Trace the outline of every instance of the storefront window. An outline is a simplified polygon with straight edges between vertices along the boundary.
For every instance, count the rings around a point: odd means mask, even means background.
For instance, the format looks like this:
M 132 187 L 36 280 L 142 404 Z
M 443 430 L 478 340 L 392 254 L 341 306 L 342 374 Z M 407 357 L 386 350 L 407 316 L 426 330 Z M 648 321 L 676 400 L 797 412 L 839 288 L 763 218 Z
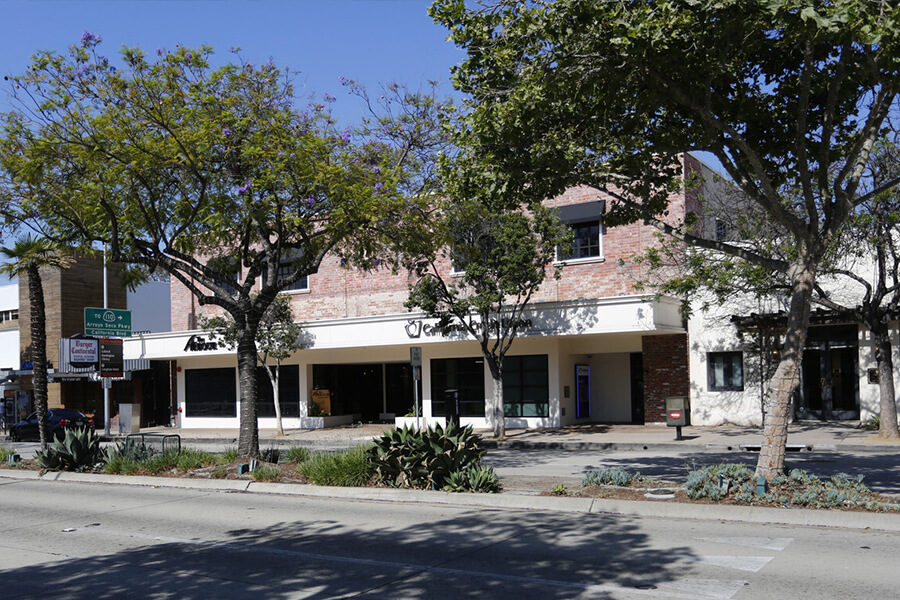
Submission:
M 451 404 L 458 400 L 459 417 L 485 417 L 484 358 L 455 358 L 453 359 L 431 359 L 431 370 L 432 415 L 446 417 L 453 408 Z
M 504 412 L 506 417 L 549 417 L 549 400 L 548 367 L 547 355 L 530 355 L 528 356 L 509 356 L 504 359 L 503 370 Z
M 208 369 L 185 369 L 185 417 L 236 417 L 236 381 L 234 368 L 212 368 Z
M 281 406 L 281 417 L 299 417 L 299 365 L 282 365 L 279 369 L 279 402 Z M 257 413 L 258 417 L 275 417 L 275 411 L 271 381 L 264 367 L 258 367 L 257 378 Z

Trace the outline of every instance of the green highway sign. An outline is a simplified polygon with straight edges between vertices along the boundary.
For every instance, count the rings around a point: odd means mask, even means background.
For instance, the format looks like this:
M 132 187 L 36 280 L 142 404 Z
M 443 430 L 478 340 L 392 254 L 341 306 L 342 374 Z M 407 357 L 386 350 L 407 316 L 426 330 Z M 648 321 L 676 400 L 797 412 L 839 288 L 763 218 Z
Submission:
M 90 336 L 107 337 L 130 337 L 132 332 L 131 317 L 131 310 L 95 308 L 85 307 L 84 312 L 85 334 Z

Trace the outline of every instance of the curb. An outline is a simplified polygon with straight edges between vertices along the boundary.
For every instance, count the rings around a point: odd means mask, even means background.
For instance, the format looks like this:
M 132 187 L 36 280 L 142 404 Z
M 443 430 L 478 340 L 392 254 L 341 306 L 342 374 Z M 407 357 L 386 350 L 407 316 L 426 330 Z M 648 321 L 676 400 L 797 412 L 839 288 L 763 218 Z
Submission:
M 491 509 L 531 510 L 650 518 L 719 520 L 750 523 L 880 530 L 900 533 L 900 515 L 857 511 L 816 510 L 705 504 L 693 504 L 655 500 L 642 501 L 503 494 L 459 493 L 383 488 L 358 488 L 258 482 L 250 480 L 211 480 L 64 472 L 53 472 L 42 475 L 37 471 L 0 469 L 0 478 L 24 480 L 55 481 L 168 488 L 193 489 L 211 491 L 259 493 L 363 501 L 418 503 Z
M 760 445 L 740 442 L 730 444 L 722 442 L 696 443 L 658 442 L 636 442 L 534 441 L 512 440 L 483 440 L 480 445 L 486 449 L 601 451 L 652 451 L 675 452 L 757 452 L 746 447 L 754 448 Z M 789 444 L 788 454 L 819 452 L 842 452 L 866 454 L 875 453 L 897 452 L 898 447 L 884 444 L 857 444 L 811 443 L 809 444 Z M 278 439 L 260 438 L 260 447 L 285 447 L 300 446 L 323 449 L 345 449 L 369 442 L 374 438 L 367 437 L 347 439 L 311 440 L 284 438 Z M 203 438 L 181 437 L 182 444 L 205 444 L 237 445 L 238 438 Z M 102 442 L 120 442 L 125 437 L 111 436 L 100 436 Z

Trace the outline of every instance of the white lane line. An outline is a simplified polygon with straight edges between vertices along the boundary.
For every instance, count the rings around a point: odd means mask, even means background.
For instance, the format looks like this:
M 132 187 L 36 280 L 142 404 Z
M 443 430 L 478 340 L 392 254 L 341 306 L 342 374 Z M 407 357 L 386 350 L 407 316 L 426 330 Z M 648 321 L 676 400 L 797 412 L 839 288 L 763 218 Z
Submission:
M 494 572 L 431 566 L 426 564 L 369 559 L 291 550 L 262 546 L 247 545 L 224 541 L 212 541 L 178 538 L 133 532 L 111 530 L 100 527 L 78 530 L 89 535 L 103 535 L 210 548 L 239 552 L 260 553 L 306 560 L 318 560 L 327 563 L 344 563 L 379 568 L 396 575 L 402 570 L 461 577 L 479 577 L 517 583 L 580 590 L 589 596 L 594 594 L 606 596 L 610 593 L 687 600 L 729 600 L 748 583 L 743 580 L 729 580 L 690 578 L 683 578 L 673 581 L 647 581 L 653 589 L 643 589 L 636 587 L 614 584 L 588 584 L 579 582 L 513 575 Z
M 686 560 L 711 565 L 751 572 L 757 572 L 769 563 L 775 557 L 765 556 L 745 556 L 723 555 L 702 555 L 693 557 L 686 557 Z
M 785 549 L 792 542 L 794 538 L 749 537 L 699 537 L 694 539 L 723 544 L 743 546 L 771 550 L 780 551 Z

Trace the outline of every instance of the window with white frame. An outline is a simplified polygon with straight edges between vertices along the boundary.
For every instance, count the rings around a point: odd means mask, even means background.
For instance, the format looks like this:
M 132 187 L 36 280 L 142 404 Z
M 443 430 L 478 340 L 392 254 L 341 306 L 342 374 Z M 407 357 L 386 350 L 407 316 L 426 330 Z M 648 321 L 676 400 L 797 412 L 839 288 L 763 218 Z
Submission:
M 731 352 L 711 352 L 707 353 L 708 376 L 708 390 L 713 391 L 743 391 L 744 387 L 743 368 L 743 356 L 741 351 L 733 351 Z
M 599 259 L 603 257 L 602 244 L 602 216 L 604 209 L 604 201 L 594 201 L 557 208 L 557 213 L 561 222 L 565 224 L 572 230 L 573 242 L 570 248 L 557 248 L 557 260 L 562 261 L 567 261 L 593 259 Z
M 10 321 L 14 321 L 18 320 L 18 309 L 12 309 L 10 310 L 0 311 L 0 323 Z
M 297 269 L 296 264 L 292 261 L 283 260 L 279 265 L 276 275 L 277 283 L 282 291 L 309 291 L 309 286 L 308 275 L 303 276 L 293 283 L 285 287 L 281 286 L 282 282 L 293 276 Z M 267 276 L 265 270 L 262 277 L 262 285 L 266 286 Z

